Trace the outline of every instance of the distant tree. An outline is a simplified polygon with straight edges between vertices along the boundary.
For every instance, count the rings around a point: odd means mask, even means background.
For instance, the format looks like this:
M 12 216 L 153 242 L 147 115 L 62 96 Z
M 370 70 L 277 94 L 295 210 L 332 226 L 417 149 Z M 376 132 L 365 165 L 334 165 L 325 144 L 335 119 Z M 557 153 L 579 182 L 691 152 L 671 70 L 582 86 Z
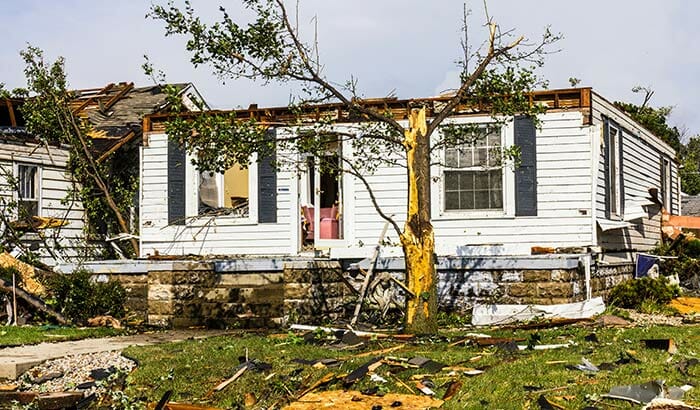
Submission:
M 691 138 L 683 148 L 680 157 L 681 166 L 679 170 L 679 174 L 681 179 L 681 191 L 690 195 L 696 195 L 700 194 L 700 136 L 696 136 Z
M 668 118 L 674 108 L 670 106 L 653 108 L 649 104 L 654 94 L 653 90 L 649 87 L 636 86 L 631 90 L 636 93 L 644 93 L 644 98 L 641 105 L 621 102 L 615 102 L 616 105 L 627 113 L 636 121 L 672 147 L 677 153 L 676 158 L 680 163 L 679 175 L 681 180 L 681 191 L 687 194 L 694 195 L 700 194 L 700 136 L 695 136 L 684 146 L 682 142 L 682 132 L 676 127 L 668 124 Z
M 648 87 L 635 86 L 631 91 L 638 93 L 644 92 L 644 99 L 641 105 L 631 104 L 633 103 L 617 102 L 614 103 L 617 107 L 623 110 L 637 122 L 672 147 L 678 153 L 682 151 L 681 134 L 678 128 L 674 126 L 670 126 L 667 122 L 673 108 L 672 106 L 652 108 L 649 104 L 655 91 Z
M 303 91 L 289 109 L 297 115 L 292 120 L 270 124 L 254 119 L 207 115 L 199 116 L 190 121 L 175 117 L 166 125 L 169 136 L 195 154 L 195 164 L 200 170 L 222 172 L 236 163 L 246 164 L 255 152 L 260 159 L 275 148 L 264 132 L 270 126 L 284 126 L 295 133 L 276 140 L 280 152 L 303 152 L 321 157 L 330 144 L 345 141 L 352 146 L 355 155 L 341 158 L 334 172 L 350 174 L 364 183 L 379 215 L 390 224 L 400 239 L 406 261 L 407 285 L 415 297 L 407 297 L 405 330 L 416 333 L 433 333 L 437 331 L 437 279 L 434 236 L 431 221 L 430 167 L 437 151 L 445 147 L 472 144 L 489 130 L 474 126 L 446 126 L 444 122 L 460 104 L 489 108 L 497 127 L 517 114 L 535 115 L 545 108 L 530 105 L 526 93 L 541 85 L 533 70 L 542 63 L 549 46 L 560 37 L 547 29 L 538 41 L 528 42 L 522 37 L 514 37 L 511 30 L 502 31 L 490 16 L 486 15 L 487 40 L 481 48 L 471 50 L 465 39 L 460 86 L 451 97 L 428 113 L 429 103 L 418 100 L 412 105 L 407 124 L 387 110 L 372 108 L 365 104 L 357 91 L 357 81 L 337 82 L 326 77 L 319 55 L 317 42 L 307 43 L 301 38 L 299 28 L 290 16 L 283 0 L 242 0 L 233 13 L 220 6 L 221 22 L 206 24 L 187 1 L 182 9 L 172 2 L 151 7 L 150 16 L 166 23 L 166 36 L 178 34 L 188 37 L 186 49 L 192 53 L 191 62 L 196 66 L 208 63 L 220 79 L 244 78 L 263 82 L 296 83 Z M 382 165 L 403 166 L 407 174 L 406 197 L 408 206 L 403 227 L 383 211 L 366 177 Z M 333 101 L 341 104 L 348 117 L 357 120 L 355 128 L 339 132 L 333 128 L 335 117 L 328 115 L 311 124 L 305 118 L 311 104 Z M 415 59 L 397 63 L 393 69 L 401 69 L 402 65 L 431 64 L 428 50 L 415 48 Z M 418 25 L 405 24 L 409 30 Z M 386 52 L 391 52 L 392 45 L 387 45 Z

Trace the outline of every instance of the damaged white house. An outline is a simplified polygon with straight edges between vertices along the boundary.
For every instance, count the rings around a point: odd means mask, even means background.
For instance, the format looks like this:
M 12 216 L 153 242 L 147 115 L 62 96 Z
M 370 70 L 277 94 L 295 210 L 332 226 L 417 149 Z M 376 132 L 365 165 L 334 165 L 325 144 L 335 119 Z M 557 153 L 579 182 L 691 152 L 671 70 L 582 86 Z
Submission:
M 659 200 L 670 213 L 679 213 L 680 195 L 678 169 L 674 150 L 590 88 L 534 92 L 532 102 L 548 106 L 538 129 L 526 118 L 517 118 L 473 146 L 460 148 L 460 157 L 450 148 L 442 151 L 443 165 L 431 168 L 432 212 L 437 254 L 444 257 L 529 256 L 540 248 L 571 249 L 603 255 L 604 260 L 631 260 L 633 252 L 651 249 L 661 240 L 661 218 Z M 361 259 L 369 255 L 385 222 L 377 214 L 363 183 L 348 175 L 338 177 L 323 174 L 312 164 L 303 172 L 271 168 L 269 161 L 254 162 L 246 170 L 236 166 L 223 174 L 211 176 L 200 174 L 184 153 L 162 130 L 166 115 L 153 115 L 147 118 L 141 162 L 140 225 L 142 255 L 240 255 L 289 256 L 308 255 L 309 249 L 324 252 L 333 259 Z M 383 167 L 367 178 L 384 212 L 395 215 L 400 223 L 406 208 L 405 168 Z M 521 152 L 520 167 L 491 166 L 482 154 L 493 147 L 519 145 Z M 286 108 L 238 110 L 237 117 L 274 118 L 287 114 Z M 466 109 L 450 117 L 452 123 L 489 123 L 491 117 Z M 391 99 L 371 102 L 405 114 L 408 101 Z M 338 144 L 328 158 L 354 155 L 349 145 Z M 222 215 L 196 217 L 207 208 L 230 208 Z M 270 129 L 279 137 L 290 131 L 282 127 Z M 657 188 L 659 198 L 650 198 L 649 188 Z M 385 246 L 384 256 L 401 254 Z M 421 100 L 428 104 L 440 104 L 440 98 Z M 342 117 L 336 127 L 343 128 Z

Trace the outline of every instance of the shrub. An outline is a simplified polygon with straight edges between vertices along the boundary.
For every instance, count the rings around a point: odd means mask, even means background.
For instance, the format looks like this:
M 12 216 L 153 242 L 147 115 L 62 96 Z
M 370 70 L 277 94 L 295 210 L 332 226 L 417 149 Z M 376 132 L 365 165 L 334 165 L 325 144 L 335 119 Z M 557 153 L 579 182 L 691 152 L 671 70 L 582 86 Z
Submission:
M 119 282 L 111 280 L 105 283 L 96 282 L 92 280 L 92 273 L 85 270 L 78 270 L 68 275 L 54 275 L 49 278 L 46 285 L 53 297 L 56 309 L 70 320 L 77 323 L 84 323 L 88 319 L 95 316 L 108 314 L 117 317 L 124 317 L 125 311 L 126 291 Z
M 627 280 L 615 286 L 611 291 L 609 297 L 610 304 L 618 307 L 640 309 L 643 305 L 648 307 L 649 303 L 660 305 L 666 305 L 675 297 L 679 296 L 680 292 L 679 286 L 670 285 L 666 277 L 661 276 L 654 279 L 647 277 L 636 279 Z

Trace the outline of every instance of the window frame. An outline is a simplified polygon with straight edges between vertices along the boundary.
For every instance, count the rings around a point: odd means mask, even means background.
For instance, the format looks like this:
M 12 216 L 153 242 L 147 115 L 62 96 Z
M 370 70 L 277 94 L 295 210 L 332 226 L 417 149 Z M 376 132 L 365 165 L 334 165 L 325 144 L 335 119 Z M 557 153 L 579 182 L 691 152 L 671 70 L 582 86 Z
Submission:
M 662 156 L 661 159 L 661 173 L 660 171 L 661 183 L 662 203 L 665 209 L 669 211 L 671 210 L 672 198 L 672 174 L 671 176 L 672 169 L 671 164 L 671 160 L 664 156 Z
M 43 213 L 42 210 L 42 187 L 43 183 L 42 176 L 42 168 L 40 164 L 25 162 L 15 162 L 13 168 L 13 173 L 17 184 L 16 189 L 13 189 L 13 200 L 15 200 L 17 204 L 17 208 L 15 212 L 17 218 L 21 218 L 20 211 L 21 202 L 36 202 L 36 215 L 28 215 L 33 216 L 41 217 Z M 22 175 L 20 171 L 21 167 L 34 168 L 36 172 L 34 176 L 34 198 L 30 199 L 23 198 L 20 194 L 20 189 Z
M 432 190 L 432 214 L 434 219 L 439 220 L 491 218 L 515 217 L 515 181 L 513 162 L 506 159 L 500 167 L 502 180 L 501 184 L 503 205 L 501 209 L 477 209 L 471 210 L 467 209 L 451 210 L 446 209 L 446 203 L 445 171 L 465 169 L 448 167 L 444 164 L 446 148 L 442 148 L 433 153 L 433 162 L 440 163 L 431 167 L 431 171 L 433 183 Z M 500 126 L 501 147 L 506 148 L 514 145 L 514 128 L 513 121 L 508 121 Z M 473 117 L 459 119 L 446 122 L 448 124 L 475 124 L 486 126 L 494 123 L 491 117 Z M 441 139 L 441 130 L 438 129 L 436 139 Z M 477 167 L 487 170 L 488 168 Z
M 615 217 L 619 219 L 623 219 L 623 212 L 622 208 L 623 202 L 622 194 L 623 192 L 621 187 L 624 182 L 622 174 L 620 151 L 620 145 L 622 138 L 622 128 L 611 121 L 608 121 L 608 147 L 606 147 L 608 158 L 608 172 L 607 189 L 609 200 L 609 212 L 611 217 Z
M 188 153 L 186 157 L 186 196 L 185 213 L 187 216 L 186 226 L 202 226 L 211 218 L 236 224 L 258 224 L 258 169 L 257 154 L 254 153 L 248 165 L 248 183 L 249 197 L 248 201 L 249 211 L 247 216 L 225 215 L 205 215 L 199 213 L 199 192 L 200 172 L 193 163 L 195 157 Z M 224 173 L 215 173 L 219 201 L 222 201 L 223 195 L 224 177 Z

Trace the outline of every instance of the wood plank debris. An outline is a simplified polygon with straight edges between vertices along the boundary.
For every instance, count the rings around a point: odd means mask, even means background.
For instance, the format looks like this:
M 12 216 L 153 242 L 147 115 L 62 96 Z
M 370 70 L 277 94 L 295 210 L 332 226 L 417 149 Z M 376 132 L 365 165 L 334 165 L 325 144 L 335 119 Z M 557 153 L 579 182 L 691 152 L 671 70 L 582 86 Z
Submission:
M 422 410 L 437 408 L 441 407 L 444 401 L 433 397 L 408 394 L 402 394 L 390 393 L 383 396 L 367 396 L 358 391 L 329 390 L 323 392 L 311 393 L 283 408 L 283 410 L 316 410 L 320 408 L 333 408 L 347 410 L 366 410 L 374 408 L 380 408 L 387 409 L 392 408 Z
M 367 289 L 371 279 L 381 248 L 385 236 L 389 226 L 389 222 L 386 221 L 380 235 L 378 242 L 374 249 L 370 262 L 369 268 L 363 282 L 353 316 L 350 323 L 351 326 L 355 326 L 359 318 L 361 308 L 367 293 Z
M 11 293 L 14 291 L 17 297 L 29 305 L 53 318 L 53 319 L 60 324 L 69 324 L 65 317 L 48 306 L 40 299 L 25 291 L 25 290 L 18 286 L 13 287 L 13 285 L 0 278 L 0 291 Z

